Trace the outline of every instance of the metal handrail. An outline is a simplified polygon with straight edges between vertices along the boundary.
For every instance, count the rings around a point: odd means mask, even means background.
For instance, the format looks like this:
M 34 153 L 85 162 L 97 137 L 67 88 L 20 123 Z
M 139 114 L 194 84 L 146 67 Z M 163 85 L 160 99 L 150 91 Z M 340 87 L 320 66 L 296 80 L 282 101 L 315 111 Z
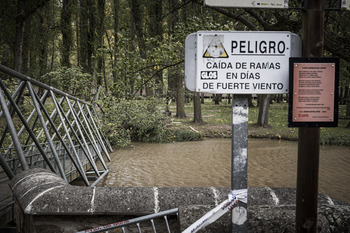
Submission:
M 140 223 L 143 222 L 150 221 L 152 225 L 153 232 L 156 233 L 156 227 L 154 223 L 154 219 L 163 217 L 164 218 L 168 233 L 172 233 L 171 232 L 167 216 L 173 215 L 177 215 L 178 213 L 178 208 L 174 208 L 166 211 L 159 212 L 157 213 L 144 216 L 119 222 L 113 223 L 106 225 L 93 228 L 77 232 L 78 233 L 85 233 L 90 232 L 88 233 L 103 232 L 108 232 L 108 230 L 119 228 L 122 228 L 123 233 L 125 233 L 125 227 L 131 225 L 136 224 L 139 233 L 141 233 L 141 227 Z
M 0 117 L 4 115 L 7 123 L 5 131 L 9 132 L 12 138 L 13 143 L 10 145 L 15 147 L 20 164 L 21 169 L 25 170 L 29 169 L 23 149 L 19 137 L 25 128 L 28 134 L 26 142 L 27 144 L 31 138 L 39 151 L 50 169 L 54 172 L 59 174 L 65 179 L 63 168 L 59 160 L 57 152 L 53 143 L 53 138 L 57 137 L 62 144 L 67 153 L 86 185 L 90 185 L 83 171 L 83 166 L 77 153 L 74 148 L 74 141 L 78 142 L 91 165 L 95 171 L 97 178 L 101 175 L 97 168 L 93 157 L 95 157 L 89 148 L 88 144 L 93 146 L 93 150 L 106 171 L 108 170 L 101 153 L 106 155 L 107 159 L 110 160 L 108 152 L 105 146 L 106 140 L 103 141 L 101 134 L 95 123 L 91 112 L 89 108 L 91 104 L 48 85 L 42 83 L 36 80 L 4 66 L 0 64 L 0 71 L 17 78 L 24 80 L 19 85 L 16 91 L 12 96 L 0 78 L 0 94 L 1 110 Z M 33 101 L 34 107 L 29 117 L 25 119 L 14 98 L 20 99 L 22 93 L 26 86 L 28 90 L 32 101 Z M 42 127 L 40 132 L 36 137 L 28 123 L 35 113 L 37 114 L 33 127 L 39 118 Z M 7 164 L 3 154 L 0 158 L 0 165 L 11 180 L 15 174 Z M 41 133 L 44 133 L 47 141 L 50 149 L 51 157 L 47 157 L 47 149 L 44 150 L 38 140 Z M 17 134 L 12 118 L 15 111 L 24 125 Z M 55 108 L 51 115 L 46 110 L 44 103 L 48 97 L 52 98 Z M 32 84 L 47 90 L 41 98 L 39 98 L 33 88 Z M 57 129 L 53 120 L 59 115 L 61 123 Z M 69 109 L 66 114 L 61 105 L 64 102 L 68 103 Z M 62 96 L 61 101 L 58 101 L 55 94 Z M 74 108 L 76 102 L 78 107 L 76 111 Z M 10 112 L 8 106 L 12 106 L 12 111 Z M 2 139 L 3 140 L 7 132 L 4 132 Z M 52 137 L 50 131 L 55 130 Z M 6 103 L 4 92 L 7 98 L 8 102 Z M 76 101 L 71 105 L 71 100 Z M 59 127 L 65 129 L 60 131 Z M 64 136 L 59 133 L 64 132 Z M 72 148 L 70 150 L 68 144 Z M 45 121 L 43 115 L 47 120 Z M 68 143 L 64 140 L 68 140 Z M 71 122 L 72 117 L 74 118 Z
M 69 94 L 62 91 L 46 84 L 40 82 L 30 77 L 18 72 L 0 64 L 0 71 L 7 74 L 15 77 L 24 81 L 28 81 L 37 86 L 47 90 L 51 90 L 55 93 L 60 95 L 65 96 L 71 99 L 79 102 L 84 104 L 91 105 L 91 104 L 87 102 Z
M 23 81 L 16 83 L 12 83 L 10 88 L 6 86 L 2 76 L 0 79 L 0 101 L 1 107 L 0 118 L 5 117 L 6 123 L 0 139 L 0 147 L 7 147 L 4 152 L 0 149 L 0 173 L 2 183 L 14 178 L 18 170 L 27 170 L 30 168 L 39 166 L 44 168 L 48 167 L 51 171 L 59 175 L 66 180 L 72 177 L 73 172 L 77 172 L 82 178 L 86 186 L 94 186 L 108 173 L 108 169 L 105 163 L 103 153 L 110 162 L 109 153 L 106 148 L 105 143 L 109 146 L 111 152 L 113 151 L 95 122 L 97 116 L 92 114 L 91 108 L 95 106 L 85 101 L 4 66 L 0 64 L 0 72 L 19 79 Z M 87 165 L 94 170 L 96 178 L 95 182 L 90 183 L 86 175 Z M 23 98 L 29 103 L 24 115 L 20 102 Z M 22 127 L 17 131 L 16 127 L 18 123 L 15 124 L 13 118 L 15 115 L 21 121 Z M 40 98 L 37 93 L 36 89 L 43 89 L 44 93 Z M 103 165 L 103 169 L 99 170 L 96 164 L 98 161 Z M 5 142 L 11 136 L 12 142 Z M 12 95 L 9 90 L 15 90 Z M 16 84 L 18 88 L 11 88 Z M 3 178 L 5 173 L 8 179 Z M 32 106 L 32 110 L 27 108 Z M 50 113 L 49 109 L 54 109 Z

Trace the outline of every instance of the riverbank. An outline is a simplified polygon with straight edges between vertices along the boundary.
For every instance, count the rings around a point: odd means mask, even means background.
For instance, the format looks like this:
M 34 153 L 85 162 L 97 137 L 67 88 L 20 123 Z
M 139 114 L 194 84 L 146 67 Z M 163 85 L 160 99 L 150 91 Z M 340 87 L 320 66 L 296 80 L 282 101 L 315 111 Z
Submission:
M 232 135 L 231 129 L 232 115 L 232 107 L 228 100 L 223 100 L 219 105 L 215 105 L 211 100 L 206 100 L 204 104 L 202 104 L 202 116 L 204 123 L 200 124 L 193 123 L 193 107 L 191 103 L 187 104 L 185 108 L 187 117 L 183 119 L 175 118 L 174 116 L 170 116 L 167 123 L 173 128 L 179 128 L 184 127 L 190 130 L 202 133 L 204 137 L 211 138 L 230 138 Z M 249 107 L 248 128 L 248 136 L 252 138 L 260 138 L 279 139 L 296 141 L 298 138 L 298 128 L 288 128 L 288 103 L 275 103 L 270 105 L 269 112 L 269 127 L 264 128 L 256 126 L 259 111 L 258 107 Z M 341 105 L 339 108 L 339 122 L 338 127 L 330 128 L 321 127 L 321 134 L 320 141 L 321 145 L 329 145 L 350 146 L 350 128 L 346 127 L 350 119 L 345 118 L 345 105 Z M 170 106 L 170 110 L 175 116 L 176 106 Z

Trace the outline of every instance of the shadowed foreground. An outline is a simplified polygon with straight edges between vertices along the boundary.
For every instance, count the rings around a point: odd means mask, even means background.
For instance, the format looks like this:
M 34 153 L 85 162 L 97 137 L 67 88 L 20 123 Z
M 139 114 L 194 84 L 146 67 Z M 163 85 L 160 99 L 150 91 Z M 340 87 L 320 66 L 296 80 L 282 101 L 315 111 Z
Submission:
M 10 186 L 16 198 L 17 210 L 17 232 L 75 232 L 103 225 L 175 208 L 179 208 L 178 217 L 172 215 L 169 221 L 173 232 L 179 232 L 185 229 L 216 205 L 227 199 L 230 189 L 209 187 L 195 188 L 148 188 L 138 187 L 134 188 L 102 187 L 86 187 L 72 186 L 55 174 L 43 169 L 30 169 L 19 174 L 10 182 Z M 295 232 L 295 189 L 249 188 L 248 193 L 248 232 Z M 318 232 L 349 232 L 350 226 L 350 205 L 333 199 L 320 193 L 319 199 Z M 230 214 L 226 214 L 221 219 L 205 228 L 202 232 L 231 232 L 230 222 Z

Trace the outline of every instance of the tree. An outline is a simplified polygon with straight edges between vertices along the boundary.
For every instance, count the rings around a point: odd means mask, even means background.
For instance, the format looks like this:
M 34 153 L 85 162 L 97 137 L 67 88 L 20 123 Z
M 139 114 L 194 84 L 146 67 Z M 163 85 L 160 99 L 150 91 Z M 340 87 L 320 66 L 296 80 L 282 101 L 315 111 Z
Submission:
M 136 0 L 129 1 L 125 0 L 58 0 L 2 0 L 0 4 L 0 20 L 2 27 L 0 31 L 0 58 L 2 63 L 37 78 L 44 73 L 56 70 L 61 66 L 74 68 L 83 67 L 83 73 L 88 73 L 92 75 L 92 85 L 102 84 L 116 95 L 120 97 L 133 98 L 141 93 L 145 89 L 148 96 L 155 92 L 160 96 L 164 93 L 163 88 L 168 84 L 168 95 L 175 93 L 175 85 L 179 88 L 177 92 L 179 116 L 185 113 L 181 98 L 185 95 L 183 80 L 183 58 L 184 42 L 187 35 L 200 30 L 270 30 L 300 32 L 301 28 L 301 12 L 296 10 L 237 9 L 204 7 L 201 0 L 182 1 L 178 0 L 161 1 L 153 0 L 140 1 Z M 349 59 L 350 49 L 348 44 L 350 27 L 349 17 L 350 11 L 339 12 L 329 11 L 326 15 L 325 49 L 328 56 L 339 56 L 342 60 L 341 84 L 344 89 L 349 87 L 349 80 L 344 69 L 349 66 Z M 300 1 L 291 0 L 290 3 L 296 3 L 300 5 Z M 326 1 L 335 4 L 336 0 Z
M 180 69 L 177 65 L 172 69 L 170 69 L 169 82 L 167 83 L 172 84 L 174 84 L 175 88 L 176 106 L 176 117 L 179 118 L 184 118 L 186 117 L 185 108 L 185 91 L 183 81 L 184 78 Z M 171 3 L 171 9 L 173 13 L 173 16 L 170 21 L 171 26 L 171 31 L 174 32 L 179 23 L 179 12 L 178 10 L 179 4 L 178 0 L 172 0 Z M 178 57 L 179 56 L 182 56 L 178 53 L 182 52 L 182 48 L 179 46 L 176 47 Z
M 24 46 L 26 47 L 23 59 L 24 69 L 28 66 L 30 66 L 30 70 L 22 70 L 29 75 L 35 77 L 40 80 L 40 77 L 48 72 L 48 63 L 49 43 L 52 39 L 52 34 L 47 32 L 49 32 L 49 26 L 52 22 L 49 15 L 52 15 L 52 6 L 51 2 L 49 2 L 37 10 L 35 14 L 33 14 L 27 22 L 26 25 L 25 42 Z
M 203 121 L 201 111 L 201 106 L 200 108 L 201 102 L 200 97 L 200 93 L 196 92 L 195 92 L 193 97 L 194 113 L 194 120 L 193 118 L 194 123 L 203 123 Z
M 269 126 L 268 123 L 268 113 L 270 102 L 271 95 L 265 94 L 261 95 L 259 95 L 259 114 L 257 122 L 257 126 L 260 126 L 265 128 Z
M 89 16 L 89 7 L 90 0 L 80 0 L 79 13 L 79 28 L 78 41 L 79 43 L 78 48 L 78 52 L 79 56 L 78 65 L 82 67 L 84 72 L 92 74 L 91 73 L 91 62 L 88 61 L 92 58 L 88 58 L 92 53 L 88 51 L 91 51 L 90 41 L 91 41 L 89 33 L 90 29 Z
M 105 67 L 105 58 L 104 51 L 105 53 L 104 45 L 105 23 L 105 7 L 106 1 L 104 0 L 99 0 L 97 1 L 97 5 L 96 22 L 96 34 L 95 32 L 96 38 L 96 42 L 95 42 L 97 50 L 96 55 L 97 53 L 97 71 L 96 69 L 97 77 L 97 84 L 100 85 L 104 84 L 105 90 L 108 91 L 108 86 L 106 78 Z
M 16 31 L 14 44 L 14 64 L 13 66 L 16 71 L 22 72 L 23 68 L 23 62 L 25 50 L 26 49 L 24 45 L 26 28 L 26 25 L 30 17 L 31 16 L 40 8 L 44 6 L 49 0 L 18 0 L 17 3 L 17 14 L 15 19 L 16 25 Z
M 113 26 L 114 44 L 114 50 L 110 47 L 111 60 L 112 68 L 113 82 L 114 84 L 117 80 L 116 72 L 115 71 L 116 63 L 116 59 L 115 55 L 117 51 L 119 39 L 118 30 L 119 32 L 119 0 L 113 0 L 113 14 L 114 12 L 113 19 Z M 111 51 L 115 51 L 113 57 L 113 52 Z M 107 34 L 108 36 L 108 31 Z
M 70 68 L 71 66 L 70 60 L 71 48 L 73 45 L 73 30 L 71 24 L 72 18 L 73 0 L 64 0 L 62 1 L 61 20 L 62 43 L 61 50 L 61 55 L 62 59 L 61 62 L 62 66 L 64 66 Z
M 132 51 L 136 54 L 138 53 L 141 58 L 143 59 L 147 59 L 147 48 L 145 38 L 145 32 L 142 21 L 142 16 L 144 15 L 141 9 L 142 9 L 141 1 L 137 0 L 131 0 L 131 38 L 133 38 L 131 43 L 132 45 Z M 150 94 L 149 91 L 147 83 L 146 85 L 146 93 L 147 97 Z M 133 91 L 133 87 L 135 83 L 132 78 L 130 84 Z M 133 39 L 136 37 L 136 40 Z

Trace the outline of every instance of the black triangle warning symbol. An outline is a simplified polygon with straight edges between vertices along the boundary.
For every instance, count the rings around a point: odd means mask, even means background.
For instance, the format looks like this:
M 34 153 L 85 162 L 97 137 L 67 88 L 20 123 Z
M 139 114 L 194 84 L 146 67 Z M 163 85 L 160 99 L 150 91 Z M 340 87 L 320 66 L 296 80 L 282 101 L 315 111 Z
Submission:
M 209 45 L 205 51 L 203 55 L 203 58 L 228 58 L 228 55 L 222 43 L 217 36 L 214 36 L 212 40 Z

